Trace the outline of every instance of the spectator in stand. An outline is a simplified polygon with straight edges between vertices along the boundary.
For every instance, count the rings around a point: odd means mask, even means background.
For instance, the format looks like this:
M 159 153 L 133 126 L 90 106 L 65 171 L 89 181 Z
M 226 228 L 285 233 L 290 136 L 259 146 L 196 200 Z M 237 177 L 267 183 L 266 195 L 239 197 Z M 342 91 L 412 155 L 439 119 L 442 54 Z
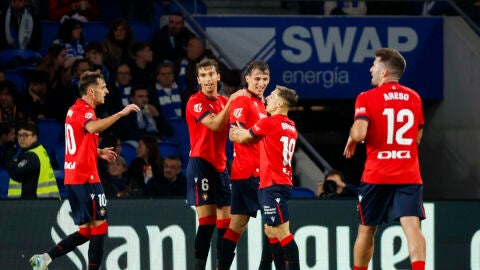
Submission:
M 99 14 L 99 10 L 97 4 L 97 0 L 49 0 L 48 13 L 48 19 L 55 21 L 60 21 L 61 18 L 66 15 L 71 16 L 75 14 L 85 17 L 88 21 L 92 21 L 96 19 Z
M 327 15 L 366 15 L 367 13 L 367 6 L 365 2 L 366 1 L 325 1 L 324 4 L 324 14 Z
M 37 51 L 41 45 L 41 37 L 40 22 L 37 16 L 35 16 L 27 6 L 27 0 L 9 0 L 9 7 L 6 9 L 1 11 L 0 16 L 0 49 L 27 49 Z
M 101 71 L 104 78 L 107 83 L 111 82 L 110 81 L 110 73 L 103 61 L 103 50 L 102 46 L 100 42 L 89 42 L 86 48 L 86 52 L 85 56 L 90 62 L 94 69 L 97 69 Z
M 161 111 L 165 118 L 169 119 L 172 118 L 182 117 L 182 100 L 179 89 L 178 85 L 175 81 L 174 71 L 174 67 L 172 63 L 168 61 L 166 61 L 159 64 L 157 68 L 156 82 L 154 87 L 155 91 L 152 94 L 158 102 L 153 102 L 156 107 L 157 105 L 157 110 Z
M 82 74 L 87 71 L 92 71 L 93 68 L 89 60 L 81 58 L 75 60 L 72 64 L 70 70 L 68 78 L 67 76 L 68 82 L 63 92 L 64 98 L 64 102 L 67 110 L 76 100 L 76 99 L 80 97 L 79 81 Z
M 115 80 L 109 84 L 109 94 L 106 98 L 105 107 L 100 109 L 107 115 L 114 113 L 117 108 L 122 108 L 130 103 L 130 97 L 132 86 L 131 82 L 132 78 L 129 65 L 124 63 L 118 66 L 115 72 Z
M 158 148 L 157 139 L 151 136 L 144 136 L 138 140 L 137 153 L 137 157 L 132 161 L 128 171 L 129 181 L 129 191 L 131 195 L 146 195 L 146 184 L 150 181 L 153 176 L 158 177 L 162 175 L 162 165 L 163 161 Z
M 101 149 L 108 147 L 112 149 L 117 155 L 117 159 L 120 155 L 122 150 L 121 143 L 121 142 L 117 135 L 116 136 L 113 132 L 105 131 L 100 134 L 99 139 L 98 147 Z M 103 159 L 99 158 L 97 159 L 98 163 L 98 171 L 101 178 L 101 179 L 105 179 L 105 178 L 108 173 L 108 163 L 110 162 Z
M 154 69 L 152 65 L 153 59 L 153 52 L 149 44 L 145 42 L 135 42 L 132 48 L 133 61 L 131 65 L 132 80 L 132 84 L 144 84 L 150 86 L 155 82 L 154 73 Z
M 164 158 L 163 165 L 163 174 L 160 176 L 154 176 L 147 182 L 146 186 L 147 194 L 152 196 L 171 197 L 180 197 L 185 198 L 187 189 L 186 184 L 186 178 L 181 169 L 181 158 L 175 155 L 170 155 Z
M 154 136 L 159 140 L 164 136 L 173 136 L 173 129 L 168 121 L 149 101 L 149 93 L 145 86 L 137 86 L 132 88 L 130 96 L 130 100 L 132 104 L 135 104 L 141 108 L 141 111 L 121 119 L 115 127 L 116 128 L 116 132 L 122 141 L 131 140 L 137 141 L 142 137 L 146 135 Z
M 4 81 L 5 80 L 5 76 L 4 69 L 3 65 L 0 64 L 0 82 Z
M 204 40 L 198 37 L 193 37 L 187 42 L 186 53 L 186 57 L 177 63 L 178 77 L 178 81 L 180 89 L 184 90 L 186 101 L 193 94 L 198 91 L 198 81 L 196 77 L 196 66 L 201 60 L 206 59 L 214 59 L 218 63 L 219 67 L 219 73 L 224 74 L 228 69 L 225 64 L 220 61 L 213 55 L 212 51 L 206 48 L 206 44 Z
M 64 71 L 67 59 L 66 50 L 64 46 L 57 44 L 52 44 L 49 48 L 47 53 L 37 70 L 46 71 L 49 77 L 48 88 L 48 92 L 60 91 L 65 85 Z
M 30 121 L 34 121 L 45 118 L 47 93 L 48 76 L 47 72 L 36 70 L 30 74 L 29 79 L 28 90 L 25 94 L 25 110 L 27 117 Z
M 26 116 L 22 109 L 22 107 L 17 100 L 17 90 L 16 85 L 12 82 L 7 80 L 0 83 L 0 123 L 7 123 L 15 128 L 19 124 L 26 121 Z
M 107 67 L 112 75 L 116 70 L 121 63 L 125 63 L 130 61 L 130 52 L 134 41 L 134 37 L 133 32 L 130 25 L 126 19 L 120 18 L 114 21 L 113 21 L 107 33 L 103 42 L 104 59 L 104 63 Z
M 74 60 L 84 58 L 87 44 L 82 34 L 83 30 L 83 23 L 76 19 L 72 18 L 68 18 L 63 20 L 57 33 L 56 38 L 53 42 L 53 44 L 59 44 L 65 47 L 67 55 L 67 60 L 66 67 L 70 67 Z
M 15 134 L 15 128 L 11 125 L 8 123 L 0 123 L 0 167 L 4 167 L 6 161 L 10 161 L 11 157 L 13 157 L 19 150 L 17 146 Z
M 104 187 L 105 195 L 109 198 L 125 198 L 128 194 L 128 168 L 124 157 L 120 156 L 117 156 L 116 160 L 107 163 L 107 169 L 105 173 L 103 173 L 102 183 Z
M 358 192 L 358 188 L 352 184 L 345 181 L 344 174 L 338 170 L 333 169 L 328 171 L 325 175 L 324 181 L 318 184 L 316 193 L 317 197 L 322 199 L 344 197 L 356 197 Z
M 185 25 L 184 18 L 181 13 L 171 13 L 168 18 L 168 25 L 163 26 L 157 31 L 153 35 L 152 42 L 151 42 L 153 50 L 155 51 L 155 63 L 159 63 L 165 60 L 169 60 L 173 62 L 177 61 L 180 59 L 184 58 L 186 54 L 185 50 L 187 43 L 189 39 L 195 36 Z
M 11 177 L 9 185 L 8 198 L 20 198 L 25 199 L 54 197 L 59 198 L 59 191 L 50 159 L 44 147 L 38 143 L 38 129 L 34 123 L 25 123 L 20 125 L 17 133 L 18 143 L 21 148 L 20 152 L 6 160 L 6 167 Z

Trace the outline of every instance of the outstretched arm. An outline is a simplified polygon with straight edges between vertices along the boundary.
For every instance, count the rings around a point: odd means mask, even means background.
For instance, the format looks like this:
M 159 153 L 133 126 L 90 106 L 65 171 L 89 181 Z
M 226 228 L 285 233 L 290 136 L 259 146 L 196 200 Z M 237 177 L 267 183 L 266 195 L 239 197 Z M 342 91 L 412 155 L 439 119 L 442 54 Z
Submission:
M 130 105 L 125 106 L 122 110 L 106 118 L 88 122 L 85 126 L 85 128 L 88 132 L 92 134 L 101 132 L 108 128 L 121 118 L 131 113 L 132 112 L 136 112 L 140 111 L 140 109 L 137 105 L 133 104 L 128 104 Z

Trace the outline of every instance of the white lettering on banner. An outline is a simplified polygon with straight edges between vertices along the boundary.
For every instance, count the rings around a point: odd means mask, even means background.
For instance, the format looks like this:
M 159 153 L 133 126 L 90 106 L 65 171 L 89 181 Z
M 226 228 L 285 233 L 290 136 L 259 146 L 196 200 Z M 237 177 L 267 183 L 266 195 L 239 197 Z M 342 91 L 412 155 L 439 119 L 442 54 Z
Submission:
M 131 226 L 109 226 L 108 238 L 120 238 L 125 240 L 123 244 L 116 246 L 111 250 L 105 252 L 105 270 L 122 269 L 119 262 L 127 260 L 128 270 L 141 269 L 142 261 L 149 260 L 149 269 L 164 269 L 162 261 L 170 259 L 162 257 L 166 251 L 162 247 L 162 242 L 168 238 L 172 243 L 172 264 L 175 270 L 183 270 L 187 268 L 187 253 L 186 245 L 191 245 L 191 240 L 187 240 L 184 229 L 178 225 L 174 224 L 161 229 L 156 225 L 145 225 L 148 239 L 140 239 L 139 234 L 144 233 Z M 333 257 L 336 261 L 337 269 L 351 269 L 352 261 L 353 243 L 350 242 L 351 231 L 357 231 L 351 226 L 334 226 L 336 251 L 329 250 L 329 240 L 330 230 L 328 226 L 308 225 L 297 228 L 295 232 L 295 239 L 299 248 L 300 269 L 322 269 L 329 270 L 334 263 L 330 258 L 330 253 L 335 252 Z M 408 244 L 400 226 L 394 225 L 387 228 L 377 235 L 380 239 L 380 243 L 375 252 L 375 257 L 379 256 L 381 269 L 395 269 L 395 264 L 408 258 Z M 247 233 L 242 237 L 242 241 L 248 241 L 248 262 L 234 260 L 231 270 L 241 269 L 252 270 L 257 269 L 261 255 L 263 235 L 263 227 L 261 223 L 261 216 L 249 221 Z M 435 213 L 433 203 L 425 203 L 424 206 L 427 219 L 422 222 L 422 229 L 427 245 L 427 259 L 426 270 L 435 270 L 435 249 L 434 227 Z M 68 235 L 77 230 L 70 216 L 70 205 L 66 199 L 57 215 L 57 223 L 62 232 L 58 233 L 54 226 L 51 230 L 52 239 L 55 243 L 61 240 L 60 235 Z M 480 270 L 479 252 L 480 248 L 480 230 L 473 235 L 471 242 L 471 265 L 473 270 Z M 67 254 L 76 269 L 84 269 L 88 260 L 88 245 L 82 245 L 78 248 L 82 256 L 78 257 L 76 252 L 71 252 Z M 312 259 L 307 265 L 307 254 L 312 254 L 307 249 L 307 241 L 313 241 L 315 248 L 315 257 L 312 266 Z M 149 255 L 140 253 L 140 244 L 144 245 L 148 242 Z M 215 265 L 211 261 L 211 256 L 209 256 L 206 270 L 215 269 Z M 400 249 L 394 250 L 395 243 L 400 243 Z M 374 270 L 370 261 L 368 269 Z
M 470 265 L 471 270 L 480 270 L 480 255 L 479 257 L 480 251 L 480 230 L 477 230 L 472 237 L 470 247 Z
M 314 26 L 309 28 L 297 25 L 286 28 L 282 34 L 282 40 L 284 44 L 289 49 L 282 49 L 281 54 L 285 61 L 290 63 L 297 64 L 305 63 L 311 59 L 313 50 L 315 49 L 319 63 L 332 63 L 333 56 L 335 56 L 336 63 L 346 63 L 350 62 L 358 63 L 362 63 L 367 59 L 371 59 L 376 49 L 383 47 L 392 47 L 397 49 L 401 52 L 408 52 L 414 50 L 418 44 L 418 36 L 415 30 L 409 27 L 387 27 L 387 46 L 382 46 L 377 29 L 374 27 L 361 27 L 351 26 L 341 30 L 340 27 L 335 26 L 329 27 L 324 27 Z M 357 34 L 359 35 L 358 42 L 354 45 L 354 41 Z
M 122 269 L 119 264 L 120 258 L 124 255 L 126 255 L 126 259 L 129 270 L 141 270 L 140 240 L 140 239 L 134 228 L 130 226 L 109 226 L 108 231 L 108 238 L 120 238 L 125 239 L 125 243 L 122 244 L 116 247 L 106 256 L 105 265 L 105 269 Z
M 172 225 L 165 228 L 161 231 L 158 226 L 153 226 L 149 225 L 151 226 L 146 226 L 148 234 L 150 241 L 149 240 L 150 269 L 162 269 L 164 259 L 163 256 L 164 252 L 163 247 L 163 242 L 166 238 L 170 238 L 171 243 L 173 252 L 172 264 L 174 270 L 182 270 L 187 269 L 186 262 L 185 258 L 187 257 L 186 246 L 186 239 L 185 234 L 181 227 L 177 225 Z
M 350 84 L 349 74 L 347 70 L 340 70 L 337 65 L 334 69 L 330 70 L 285 70 L 282 74 L 282 81 L 286 84 L 306 84 L 321 85 L 325 88 L 331 88 L 337 84 Z

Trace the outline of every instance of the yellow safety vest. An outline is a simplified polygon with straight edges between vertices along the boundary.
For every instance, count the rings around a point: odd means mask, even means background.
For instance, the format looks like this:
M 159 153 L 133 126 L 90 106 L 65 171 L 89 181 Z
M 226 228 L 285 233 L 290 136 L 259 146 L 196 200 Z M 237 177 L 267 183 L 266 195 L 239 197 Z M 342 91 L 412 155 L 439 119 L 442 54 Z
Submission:
M 59 191 L 53 169 L 51 165 L 50 160 L 48 154 L 46 150 L 42 145 L 38 145 L 38 146 L 27 151 L 28 152 L 34 152 L 39 159 L 40 163 L 40 170 L 38 178 L 37 193 L 36 191 L 37 197 L 42 198 L 53 197 L 60 198 Z M 22 188 L 22 184 L 10 178 L 8 193 L 8 198 L 18 198 L 21 196 Z

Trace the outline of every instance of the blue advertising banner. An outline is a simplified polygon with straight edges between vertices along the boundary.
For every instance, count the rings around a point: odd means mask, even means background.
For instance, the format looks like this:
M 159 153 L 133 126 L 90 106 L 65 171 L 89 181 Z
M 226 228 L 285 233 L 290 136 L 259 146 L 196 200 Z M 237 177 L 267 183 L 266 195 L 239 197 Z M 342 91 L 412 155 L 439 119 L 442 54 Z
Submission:
M 195 16 L 199 23 L 237 67 L 244 68 L 251 60 L 258 59 L 267 61 L 271 67 L 272 77 L 270 90 L 277 84 L 296 89 L 302 99 L 353 99 L 361 92 L 372 88 L 369 70 L 374 60 L 374 51 L 382 47 L 390 47 L 399 50 L 406 58 L 407 68 L 400 83 L 415 89 L 425 99 L 443 99 L 443 18 L 402 17 L 364 17 L 360 18 L 305 16 L 278 17 L 274 16 Z

